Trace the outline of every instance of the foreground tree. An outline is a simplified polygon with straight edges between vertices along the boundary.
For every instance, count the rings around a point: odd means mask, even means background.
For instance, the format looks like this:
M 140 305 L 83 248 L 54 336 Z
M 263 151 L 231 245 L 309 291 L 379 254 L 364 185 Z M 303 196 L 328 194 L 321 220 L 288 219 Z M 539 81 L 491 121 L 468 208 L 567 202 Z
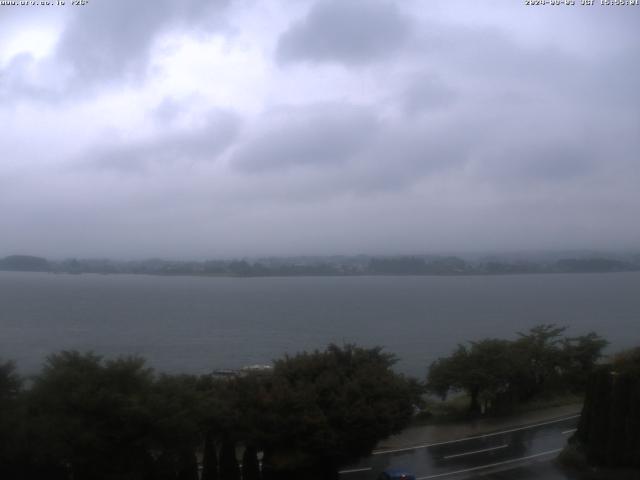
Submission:
M 602 356 L 602 351 L 609 343 L 593 331 L 583 336 L 571 338 L 563 339 L 562 343 L 563 355 L 563 362 L 562 369 L 564 379 L 568 382 L 568 386 L 574 391 L 584 391 L 591 373 L 595 370 L 598 361 Z
M 202 467 L 203 465 L 201 480 L 218 480 L 218 462 L 216 445 L 214 434 L 210 432 L 206 434 L 203 453 Z
M 47 478 L 54 480 L 196 480 L 198 476 L 196 454 L 203 454 L 202 480 L 256 480 L 261 477 L 257 453 L 264 452 L 265 478 L 271 473 L 283 479 L 289 474 L 305 478 L 334 478 L 340 465 L 370 453 L 378 441 L 403 428 L 410 419 L 420 394 L 417 383 L 393 372 L 394 357 L 377 348 L 365 349 L 350 345 L 342 347 L 332 345 L 324 351 L 300 354 L 277 361 L 273 372 L 266 375 L 252 374 L 227 380 L 217 380 L 210 376 L 172 375 L 155 375 L 140 358 L 122 358 L 108 362 L 95 354 L 67 351 L 50 356 L 29 390 L 24 391 L 12 364 L 0 364 L 0 471 L 2 479 Z M 244 452 L 242 472 L 237 462 L 236 446 Z
M 419 400 L 419 391 L 415 383 L 394 372 L 391 368 L 395 361 L 393 355 L 383 353 L 381 348 L 364 349 L 351 345 L 339 346 L 331 345 L 325 351 L 300 354 L 277 361 L 272 376 L 265 381 L 262 407 L 263 411 L 261 430 L 268 433 L 268 444 L 264 445 L 266 467 L 278 472 L 291 471 L 304 472 L 305 478 L 334 478 L 339 466 L 370 453 L 378 441 L 402 429 L 411 419 L 414 406 Z
M 101 358 L 92 354 L 81 354 L 77 352 L 63 352 L 49 357 L 41 374 L 36 377 L 32 389 L 29 393 L 30 420 L 33 440 L 32 463 L 40 470 L 66 472 L 66 476 L 75 480 L 88 480 L 120 478 L 125 475 L 134 475 L 138 478 L 147 478 L 150 473 L 152 460 L 149 453 L 148 431 L 151 420 L 146 407 L 152 384 L 152 373 L 139 358 L 121 359 L 104 363 Z
M 488 339 L 460 346 L 448 357 L 441 358 L 430 365 L 427 382 L 428 390 L 444 398 L 451 392 L 463 391 L 469 396 L 469 412 L 473 415 L 491 410 L 506 409 L 519 402 L 524 402 L 542 394 L 551 394 L 584 391 L 587 377 L 595 366 L 607 342 L 593 332 L 583 336 L 570 338 L 562 337 L 566 328 L 548 324 L 536 326 L 513 341 Z
M 24 468 L 26 451 L 25 410 L 21 402 L 23 381 L 17 373 L 14 362 L 0 362 L 0 478 L 15 478 Z
M 160 375 L 152 385 L 147 407 L 152 420 L 150 427 L 150 441 L 152 451 L 164 454 L 166 462 L 170 458 L 178 479 L 186 479 L 197 480 L 197 466 L 195 458 L 196 450 L 200 448 L 204 440 L 203 427 L 203 422 L 205 406 L 203 395 L 199 388 L 199 378 L 192 375 Z
M 450 357 L 439 359 L 430 366 L 428 377 L 428 386 L 431 391 L 444 398 L 452 391 L 465 391 L 470 398 L 469 409 L 470 414 L 477 414 L 487 410 L 494 404 L 499 397 L 507 392 L 514 373 L 512 365 L 512 345 L 505 340 L 487 339 L 477 342 L 471 342 L 470 348 L 460 344 Z
M 586 458 L 589 464 L 595 466 L 640 468 L 640 346 L 616 356 L 611 364 L 600 366 L 591 374 L 584 405 L 577 432 L 571 441 Z
M 558 389 L 561 385 L 560 380 L 561 368 L 565 363 L 562 348 L 562 335 L 567 328 L 551 324 L 542 324 L 531 328 L 527 333 L 518 333 L 520 338 L 513 343 L 513 359 L 516 369 L 516 374 L 512 381 L 512 388 L 522 402 L 531 399 L 545 390 L 549 391 L 554 389 Z

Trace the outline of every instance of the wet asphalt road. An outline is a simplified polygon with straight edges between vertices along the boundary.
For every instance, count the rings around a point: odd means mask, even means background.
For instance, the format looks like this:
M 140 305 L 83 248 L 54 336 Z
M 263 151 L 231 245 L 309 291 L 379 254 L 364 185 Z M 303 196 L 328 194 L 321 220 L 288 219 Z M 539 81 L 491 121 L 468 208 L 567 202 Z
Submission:
M 415 474 L 417 480 L 427 480 L 432 479 L 455 480 L 465 478 L 504 479 L 535 479 L 564 480 L 568 477 L 548 462 L 554 459 L 575 430 L 579 416 L 572 416 L 513 428 L 483 435 L 454 440 L 399 449 L 376 452 L 371 456 L 354 465 L 344 468 L 341 472 L 341 480 L 374 480 L 384 470 L 390 468 L 399 468 Z M 504 476 L 506 470 L 509 474 Z

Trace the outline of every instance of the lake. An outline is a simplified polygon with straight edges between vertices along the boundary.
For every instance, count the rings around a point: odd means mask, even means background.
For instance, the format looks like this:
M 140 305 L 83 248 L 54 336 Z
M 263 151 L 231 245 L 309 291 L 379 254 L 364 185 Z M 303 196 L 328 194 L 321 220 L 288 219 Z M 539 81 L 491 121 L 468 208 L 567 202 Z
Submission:
M 568 335 L 579 335 L 594 330 L 612 342 L 609 351 L 640 344 L 640 273 L 507 275 L 499 276 L 403 277 L 304 277 L 256 278 L 174 277 L 131 275 L 77 275 L 34 273 L 0 272 L 0 358 L 16 360 L 22 373 L 36 372 L 48 354 L 64 349 L 92 350 L 106 356 L 139 354 L 147 358 L 151 366 L 162 371 L 202 373 L 218 368 L 235 368 L 258 363 L 266 363 L 286 353 L 325 347 L 328 343 L 354 342 L 363 346 L 381 345 L 398 356 L 397 370 L 423 378 L 430 362 L 448 353 L 460 342 L 488 337 L 514 338 L 516 333 L 543 322 L 569 326 Z

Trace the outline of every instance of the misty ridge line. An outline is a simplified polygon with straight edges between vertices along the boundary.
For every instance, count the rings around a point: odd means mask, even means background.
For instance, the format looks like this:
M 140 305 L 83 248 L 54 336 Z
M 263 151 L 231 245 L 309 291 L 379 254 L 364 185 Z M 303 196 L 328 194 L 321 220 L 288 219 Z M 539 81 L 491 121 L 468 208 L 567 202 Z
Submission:
M 242 259 L 191 261 L 176 261 L 161 259 L 122 261 L 106 259 L 79 259 L 53 260 L 31 255 L 11 255 L 0 259 L 0 271 L 42 272 L 76 274 L 131 274 L 244 277 L 295 276 L 361 276 L 380 275 L 403 276 L 500 275 L 509 274 L 596 273 L 640 271 L 640 254 L 577 254 L 566 256 L 551 253 L 544 256 L 520 256 L 498 255 L 476 258 L 463 258 L 459 256 L 419 255 L 375 256 L 364 255 L 342 256 L 269 257 L 252 260 Z

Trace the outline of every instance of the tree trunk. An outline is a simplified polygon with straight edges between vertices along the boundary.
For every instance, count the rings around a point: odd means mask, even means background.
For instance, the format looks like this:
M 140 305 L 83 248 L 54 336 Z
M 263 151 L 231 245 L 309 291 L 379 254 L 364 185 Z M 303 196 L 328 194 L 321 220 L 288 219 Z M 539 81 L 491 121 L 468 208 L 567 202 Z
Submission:
M 194 451 L 186 450 L 181 453 L 179 459 L 179 467 L 177 476 L 178 480 L 199 480 L 198 475 L 197 461 Z
M 162 452 L 155 462 L 154 471 L 155 471 L 154 478 L 157 480 L 176 480 L 177 478 L 175 467 L 175 461 L 174 456 L 167 452 Z
M 260 475 L 259 466 L 257 456 L 257 448 L 253 446 L 246 447 L 243 455 L 242 468 L 242 480 L 260 480 Z
M 237 460 L 236 458 L 235 443 L 230 441 L 223 441 L 222 443 L 220 455 L 220 480 L 240 480 L 240 472 Z
M 202 480 L 219 480 L 218 469 L 218 461 L 215 441 L 212 433 L 206 435 L 204 446 Z
M 640 467 L 640 388 L 640 374 L 623 373 L 619 374 L 607 368 L 600 368 L 591 374 L 582 414 L 575 439 L 583 446 L 589 464 L 596 466 L 632 468 Z
M 472 415 L 478 415 L 481 411 L 481 407 L 479 401 L 479 394 L 480 392 L 479 387 L 473 387 L 470 391 L 470 397 L 469 413 Z

